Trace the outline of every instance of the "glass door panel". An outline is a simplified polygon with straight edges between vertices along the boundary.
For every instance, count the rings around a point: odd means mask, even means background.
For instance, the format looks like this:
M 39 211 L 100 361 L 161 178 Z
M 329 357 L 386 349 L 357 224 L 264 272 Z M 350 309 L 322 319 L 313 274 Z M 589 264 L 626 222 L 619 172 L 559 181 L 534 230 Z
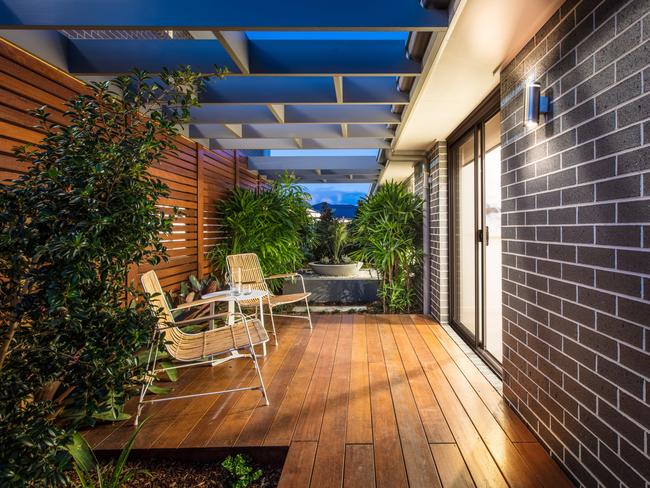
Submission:
M 502 300 L 501 296 L 502 284 L 501 245 L 501 157 L 500 134 L 500 115 L 498 113 L 485 123 L 484 130 L 485 135 L 484 180 L 484 237 L 483 241 L 484 249 L 484 294 L 485 312 L 483 342 L 483 346 L 498 362 L 502 362 Z
M 489 112 L 475 121 L 473 127 L 450 147 L 451 165 L 451 264 L 451 323 L 466 335 L 466 340 L 491 364 L 497 369 L 502 360 L 502 278 L 501 255 L 501 172 L 500 113 Z
M 476 204 L 476 191 L 475 138 L 472 134 L 455 147 L 454 159 L 456 163 L 455 189 L 454 194 L 455 199 L 454 204 L 456 224 L 455 229 L 455 246 L 454 253 L 455 271 L 454 282 L 455 286 L 453 318 L 473 337 L 476 330 L 476 241 L 475 234 L 476 216 L 475 212 Z

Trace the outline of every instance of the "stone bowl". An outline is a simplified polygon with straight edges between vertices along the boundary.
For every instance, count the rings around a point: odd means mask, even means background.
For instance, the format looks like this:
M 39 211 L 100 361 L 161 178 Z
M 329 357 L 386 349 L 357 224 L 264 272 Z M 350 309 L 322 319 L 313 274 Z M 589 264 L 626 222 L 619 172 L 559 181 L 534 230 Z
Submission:
M 310 262 L 309 265 L 314 272 L 321 275 L 343 277 L 356 275 L 363 263 L 361 262 L 356 262 L 340 264 L 323 264 L 315 262 Z

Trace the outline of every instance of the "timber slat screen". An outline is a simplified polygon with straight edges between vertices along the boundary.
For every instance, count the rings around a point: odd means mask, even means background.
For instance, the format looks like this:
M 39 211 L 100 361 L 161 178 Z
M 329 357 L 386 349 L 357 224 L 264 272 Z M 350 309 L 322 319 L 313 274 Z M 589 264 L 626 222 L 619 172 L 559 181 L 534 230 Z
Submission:
M 151 173 L 169 186 L 169 197 L 161 200 L 160 204 L 163 209 L 179 208 L 184 213 L 175 220 L 173 233 L 165 238 L 170 260 L 155 267 L 165 289 L 175 288 L 191 274 L 202 276 L 211 271 L 205 255 L 222 237 L 216 207 L 217 202 L 236 186 L 258 191 L 267 187 L 267 182 L 247 168 L 247 158 L 233 151 L 218 151 L 210 150 L 183 136 L 176 140 L 177 151 L 151 169 Z M 24 144 L 39 142 L 43 134 L 33 127 L 36 121 L 27 113 L 31 110 L 46 104 L 54 122 L 64 124 L 65 101 L 84 90 L 84 83 L 0 38 L 0 182 L 6 183 L 16 178 L 27 169 L 26 165 L 17 161 L 13 155 L 13 148 Z M 129 277 L 136 279 L 133 269 Z M 142 266 L 140 272 L 146 271 L 148 267 Z

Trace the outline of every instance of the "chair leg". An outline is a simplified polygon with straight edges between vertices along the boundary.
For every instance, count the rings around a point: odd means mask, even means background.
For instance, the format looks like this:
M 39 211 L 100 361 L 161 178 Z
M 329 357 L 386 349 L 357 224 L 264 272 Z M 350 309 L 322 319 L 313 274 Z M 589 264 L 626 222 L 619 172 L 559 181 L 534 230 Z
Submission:
M 267 406 L 270 404 L 260 369 L 255 351 L 252 345 L 249 350 L 254 363 L 254 366 L 258 376 L 263 397 Z
M 271 320 L 273 333 L 275 341 L 275 345 L 278 346 L 279 344 L 278 338 L 275 326 L 274 319 L 273 311 L 271 306 L 269 304 L 269 313 Z
M 140 415 L 141 415 L 144 404 L 142 403 L 147 390 L 149 382 L 148 381 L 142 385 L 139 401 L 137 408 L 137 411 L 134 422 L 134 426 L 137 427 L 138 425 Z
M 305 298 L 307 314 L 309 322 L 310 330 L 313 330 L 313 328 L 311 316 L 308 302 L 308 298 Z
M 154 382 L 154 374 L 158 352 L 158 345 L 157 338 L 158 336 L 155 332 L 153 337 L 147 360 L 150 365 L 150 368 L 147 372 L 147 377 L 142 386 L 138 403 L 136 416 L 134 422 L 134 426 L 137 427 L 142 410 L 144 406 L 143 401 L 149 386 Z M 151 360 L 153 355 L 153 361 Z

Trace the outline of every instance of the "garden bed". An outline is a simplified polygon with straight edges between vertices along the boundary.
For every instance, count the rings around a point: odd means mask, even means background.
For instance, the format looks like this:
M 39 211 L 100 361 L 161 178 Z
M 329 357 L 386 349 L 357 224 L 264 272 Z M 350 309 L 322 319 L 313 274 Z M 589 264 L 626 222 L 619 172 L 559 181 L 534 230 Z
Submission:
M 128 483 L 128 488 L 228 488 L 233 485 L 228 472 L 222 465 L 223 460 L 236 454 L 244 454 L 253 470 L 261 470 L 262 476 L 248 486 L 252 488 L 270 488 L 277 487 L 288 448 L 272 447 L 270 448 L 194 448 L 172 449 L 132 449 L 126 468 L 137 472 Z M 96 450 L 95 454 L 101 464 L 109 464 L 114 462 L 120 454 L 120 450 Z M 71 475 L 75 482 L 75 476 Z

